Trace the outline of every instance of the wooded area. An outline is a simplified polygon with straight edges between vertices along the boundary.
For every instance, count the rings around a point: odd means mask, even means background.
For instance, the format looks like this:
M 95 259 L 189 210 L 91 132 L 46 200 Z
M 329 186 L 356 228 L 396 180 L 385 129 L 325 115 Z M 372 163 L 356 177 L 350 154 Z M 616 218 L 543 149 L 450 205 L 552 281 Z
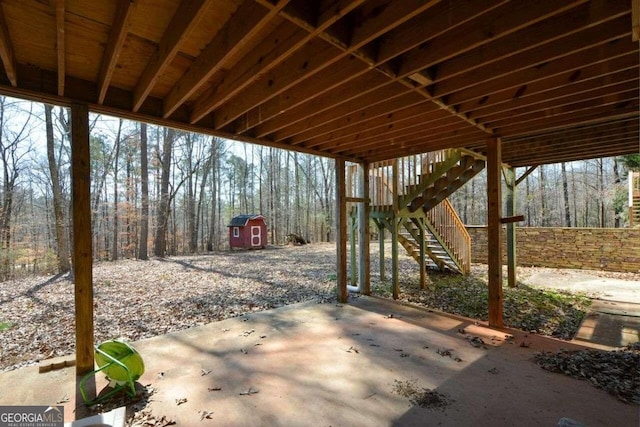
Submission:
M 283 244 L 292 232 L 310 241 L 331 241 L 335 239 L 334 161 L 327 158 L 225 140 L 198 134 L 97 115 L 91 115 L 91 153 L 93 246 L 95 259 L 104 260 L 196 253 L 227 248 L 227 224 L 232 216 L 243 213 L 259 213 L 267 217 L 270 244 Z M 67 109 L 0 97 L 0 157 L 2 176 L 0 215 L 2 279 L 29 272 L 65 272 L 70 270 L 70 164 L 69 113 Z M 522 182 L 518 189 L 518 205 L 527 226 L 620 227 L 626 224 L 627 193 L 624 181 L 628 161 L 609 158 L 555 165 L 540 166 Z M 481 174 L 453 195 L 451 200 L 464 222 L 470 224 L 486 224 L 486 176 Z

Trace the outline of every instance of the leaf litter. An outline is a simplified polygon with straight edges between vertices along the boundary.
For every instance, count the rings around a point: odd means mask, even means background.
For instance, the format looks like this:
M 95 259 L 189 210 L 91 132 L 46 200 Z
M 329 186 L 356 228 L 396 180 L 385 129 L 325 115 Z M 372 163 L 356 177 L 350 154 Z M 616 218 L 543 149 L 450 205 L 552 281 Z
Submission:
M 411 405 L 429 409 L 443 410 L 453 402 L 446 394 L 430 389 L 417 386 L 417 380 L 408 381 L 410 380 L 404 381 L 394 380 L 392 391 L 397 394 L 408 399 Z
M 564 349 L 557 352 L 537 352 L 534 356 L 534 361 L 547 371 L 565 374 L 572 377 L 588 381 L 597 388 L 603 389 L 625 403 L 640 404 L 640 341 L 621 349 L 614 351 L 597 350 L 593 349 L 569 351 Z

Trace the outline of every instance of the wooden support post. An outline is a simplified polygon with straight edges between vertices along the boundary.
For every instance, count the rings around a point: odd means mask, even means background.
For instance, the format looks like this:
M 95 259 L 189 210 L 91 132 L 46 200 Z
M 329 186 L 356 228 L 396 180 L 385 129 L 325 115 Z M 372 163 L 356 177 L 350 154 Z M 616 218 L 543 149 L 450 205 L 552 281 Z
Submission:
M 90 164 L 89 125 L 88 106 L 80 104 L 73 104 L 71 108 L 72 129 L 71 142 L 71 158 L 73 241 L 73 268 L 75 287 L 76 358 L 76 375 L 84 375 L 94 369 L 94 329 L 93 306 L 92 261 L 91 209 L 90 204 Z
M 385 229 L 383 223 L 379 222 L 378 230 L 379 232 L 378 238 L 379 240 L 379 254 L 380 264 L 379 268 L 380 272 L 380 281 L 382 282 L 386 281 L 385 260 L 385 248 L 384 241 Z
M 487 185 L 488 207 L 488 299 L 489 321 L 489 326 L 499 327 L 503 326 L 502 256 L 501 237 L 501 162 L 501 142 L 499 138 L 490 138 L 487 142 Z
M 516 277 L 516 226 L 515 222 L 510 222 L 506 224 L 507 261 L 508 271 L 508 284 L 510 288 L 514 288 L 517 286 Z M 516 186 L 515 169 L 512 167 L 505 167 L 503 171 L 506 185 L 505 204 L 505 214 L 509 217 L 514 217 L 516 209 Z
M 392 287 L 393 299 L 399 299 L 399 269 L 398 248 L 398 244 L 399 222 L 394 212 L 391 222 L 392 228 L 391 234 L 392 248 Z
M 336 159 L 335 163 L 336 185 L 336 234 L 337 256 L 337 298 L 339 302 L 346 303 L 348 298 L 347 285 L 347 247 L 346 249 L 347 233 L 346 200 L 345 160 L 341 159 Z
M 392 182 L 393 204 L 393 208 L 391 221 L 392 255 L 392 289 L 393 299 L 399 299 L 399 271 L 398 248 L 398 234 L 399 230 L 398 215 L 399 211 L 398 206 L 399 199 L 398 186 L 398 166 L 397 159 L 394 159 L 392 167 Z
M 366 200 L 358 205 L 359 249 L 360 247 L 359 256 L 358 270 L 359 284 L 359 288 L 360 292 L 366 295 L 370 295 L 370 220 L 369 198 L 369 164 L 365 162 L 360 165 L 362 173 L 360 194 Z
M 425 230 L 424 219 L 419 217 L 418 221 L 420 222 L 419 233 L 420 242 L 419 246 L 420 266 L 420 289 L 426 289 L 426 251 Z
M 357 276 L 357 255 L 356 234 L 357 219 L 353 215 L 349 215 L 349 235 L 350 243 L 349 247 L 350 251 L 350 261 L 351 265 L 350 272 L 350 282 L 351 286 L 356 286 L 358 277 Z

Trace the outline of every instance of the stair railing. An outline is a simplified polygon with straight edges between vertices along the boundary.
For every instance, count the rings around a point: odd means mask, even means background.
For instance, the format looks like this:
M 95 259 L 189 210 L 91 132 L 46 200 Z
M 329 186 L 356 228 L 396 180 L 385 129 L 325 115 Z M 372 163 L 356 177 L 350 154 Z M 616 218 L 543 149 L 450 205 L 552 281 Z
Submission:
M 369 167 L 371 206 L 391 206 L 395 196 L 401 197 L 407 194 L 435 171 L 437 165 L 448 158 L 453 150 L 447 149 L 427 153 L 423 153 L 399 158 L 395 159 L 371 163 Z M 394 188 L 393 175 L 394 163 L 397 170 L 396 178 L 397 182 L 397 194 L 394 194 Z
M 629 226 L 632 227 L 638 226 L 637 219 L 637 213 L 640 209 L 638 201 L 640 200 L 640 172 L 636 171 L 630 170 L 628 175 L 629 189 Z
M 444 200 L 426 213 L 427 217 L 433 227 L 445 244 L 453 258 L 461 269 L 463 274 L 470 274 L 471 260 L 471 239 L 462 221 L 448 199 Z

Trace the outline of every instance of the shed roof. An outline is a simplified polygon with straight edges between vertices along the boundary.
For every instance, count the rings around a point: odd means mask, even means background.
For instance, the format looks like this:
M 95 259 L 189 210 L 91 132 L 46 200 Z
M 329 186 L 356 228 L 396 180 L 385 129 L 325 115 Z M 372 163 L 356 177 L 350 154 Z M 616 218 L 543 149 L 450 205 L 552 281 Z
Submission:
M 637 0 L 558 0 L 554 1 L 504 0 L 66 0 L 35 1 L 5 0 L 0 3 L 0 93 L 55 103 L 87 102 L 94 111 L 283 148 L 352 160 L 370 162 L 449 147 L 465 147 L 483 152 L 488 137 L 502 137 L 504 162 L 517 166 L 635 153 L 639 150 L 639 52 L 640 14 Z
M 264 219 L 265 217 L 261 215 L 257 214 L 245 214 L 241 215 L 238 215 L 232 218 L 230 224 L 227 226 L 230 227 L 246 226 L 247 224 L 250 220 L 259 219 Z

